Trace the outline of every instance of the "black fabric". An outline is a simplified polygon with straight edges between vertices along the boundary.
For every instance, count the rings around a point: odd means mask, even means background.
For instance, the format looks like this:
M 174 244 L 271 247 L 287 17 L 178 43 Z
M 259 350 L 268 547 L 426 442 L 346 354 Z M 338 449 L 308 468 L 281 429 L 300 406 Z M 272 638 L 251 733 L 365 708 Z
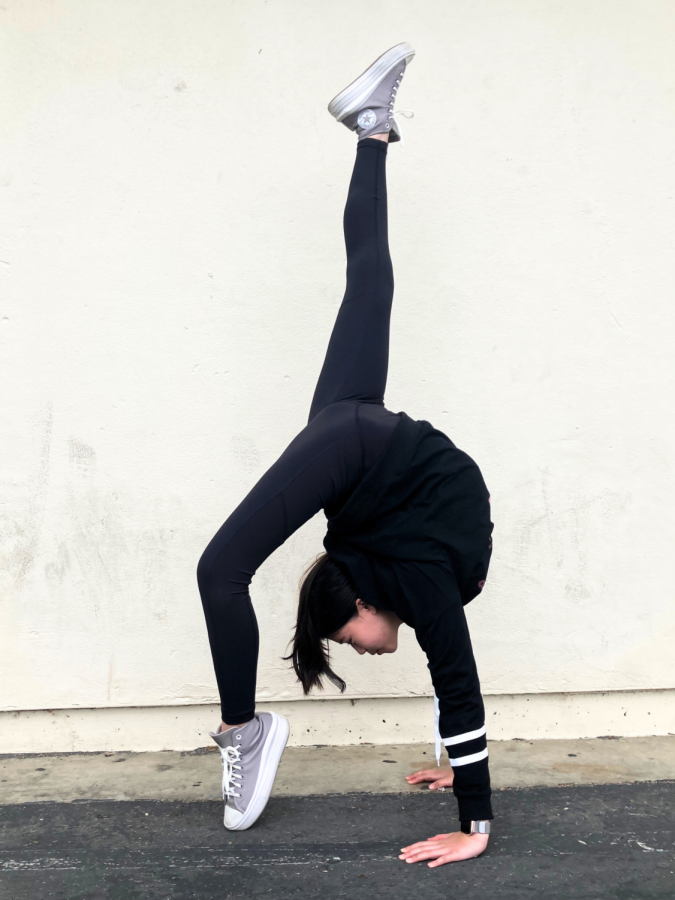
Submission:
M 197 573 L 220 696 L 223 721 L 231 725 L 248 721 L 254 714 L 258 643 L 257 624 L 248 589 L 261 562 L 321 508 L 328 518 L 327 553 L 345 564 L 361 597 L 375 606 L 392 609 L 413 629 L 425 653 L 440 706 L 440 733 L 447 738 L 484 726 L 484 711 L 463 605 L 479 592 L 487 572 L 491 526 L 486 489 L 475 463 L 428 423 L 384 408 L 393 281 L 387 234 L 386 144 L 370 138 L 359 142 L 344 215 L 344 228 L 347 253 L 347 284 L 305 426 L 225 522 L 201 556 Z M 463 819 L 492 818 L 487 760 L 455 768 L 455 791 Z
M 248 588 L 257 569 L 291 534 L 322 509 L 339 510 L 366 472 L 384 452 L 400 417 L 384 407 L 388 359 L 390 314 L 393 295 L 393 278 L 387 238 L 386 165 L 387 144 L 373 138 L 359 142 L 344 213 L 344 230 L 347 255 L 347 283 L 310 408 L 309 421 L 219 529 L 203 553 L 196 570 L 225 723 L 241 724 L 254 716 L 259 633 Z
M 336 516 L 329 517 L 324 546 L 329 555 L 347 568 L 361 598 L 377 607 L 393 610 L 404 622 L 414 628 L 418 642 L 427 655 L 428 666 L 439 703 L 441 736 L 446 739 L 481 729 L 485 723 L 484 707 L 463 606 L 476 596 L 484 586 L 492 548 L 489 495 L 477 465 L 443 433 L 424 420 L 416 421 L 403 412 L 387 451 L 369 471 Z M 456 767 L 454 790 L 458 799 L 461 819 L 492 819 L 488 765 L 486 760 Z M 458 756 L 456 746 L 449 756 Z
M 484 734 L 479 737 L 466 741 L 459 744 L 447 745 L 447 751 L 450 758 L 455 758 L 475 754 L 485 749 L 487 745 L 486 735 Z

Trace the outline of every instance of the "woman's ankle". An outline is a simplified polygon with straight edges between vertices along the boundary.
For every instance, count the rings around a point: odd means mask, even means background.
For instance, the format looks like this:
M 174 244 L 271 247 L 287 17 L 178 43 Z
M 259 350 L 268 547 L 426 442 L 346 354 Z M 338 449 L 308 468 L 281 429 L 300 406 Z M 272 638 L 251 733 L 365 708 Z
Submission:
M 222 721 L 219 729 L 219 733 L 222 733 L 233 728 L 240 728 L 249 723 L 246 722 L 233 725 L 229 725 L 223 722 Z

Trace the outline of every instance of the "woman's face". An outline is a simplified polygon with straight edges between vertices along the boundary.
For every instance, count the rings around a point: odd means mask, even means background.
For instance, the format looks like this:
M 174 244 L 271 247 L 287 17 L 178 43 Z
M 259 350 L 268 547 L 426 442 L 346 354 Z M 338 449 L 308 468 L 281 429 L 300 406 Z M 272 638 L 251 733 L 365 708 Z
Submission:
M 360 599 L 356 601 L 358 615 L 354 617 L 336 633 L 331 638 L 338 643 L 348 643 L 361 655 L 368 653 L 372 655 L 378 655 L 395 652 L 398 645 L 398 630 L 402 622 L 395 613 L 385 610 L 378 610 L 364 603 Z

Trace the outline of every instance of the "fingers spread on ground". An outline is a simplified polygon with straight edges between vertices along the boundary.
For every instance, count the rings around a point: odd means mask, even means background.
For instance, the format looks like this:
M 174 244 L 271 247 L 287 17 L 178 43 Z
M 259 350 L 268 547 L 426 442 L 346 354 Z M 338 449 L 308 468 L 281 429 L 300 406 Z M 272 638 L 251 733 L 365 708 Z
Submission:
M 425 849 L 427 847 L 428 841 L 420 841 L 406 848 L 405 847 L 403 852 L 412 853 Z
M 415 862 L 422 861 L 428 859 L 434 858 L 438 855 L 438 851 L 433 849 L 428 849 L 421 851 L 419 851 L 412 855 L 407 858 L 407 862 Z
M 451 854 L 447 854 L 433 861 L 428 863 L 428 867 L 433 867 L 438 866 L 455 861 L 455 857 Z
M 442 848 L 439 842 L 433 841 L 430 840 L 415 846 L 408 852 L 403 855 L 409 858 L 427 858 L 434 855 L 437 855 L 442 852 Z

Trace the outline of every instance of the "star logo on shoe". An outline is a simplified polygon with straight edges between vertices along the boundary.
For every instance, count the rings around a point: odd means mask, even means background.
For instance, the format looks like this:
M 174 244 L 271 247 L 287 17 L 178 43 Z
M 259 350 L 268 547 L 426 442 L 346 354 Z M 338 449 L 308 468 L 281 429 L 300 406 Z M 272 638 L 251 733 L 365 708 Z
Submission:
M 357 119 L 357 123 L 361 128 L 366 129 L 373 126 L 375 123 L 377 118 L 375 112 L 371 109 L 365 109 L 360 112 Z

